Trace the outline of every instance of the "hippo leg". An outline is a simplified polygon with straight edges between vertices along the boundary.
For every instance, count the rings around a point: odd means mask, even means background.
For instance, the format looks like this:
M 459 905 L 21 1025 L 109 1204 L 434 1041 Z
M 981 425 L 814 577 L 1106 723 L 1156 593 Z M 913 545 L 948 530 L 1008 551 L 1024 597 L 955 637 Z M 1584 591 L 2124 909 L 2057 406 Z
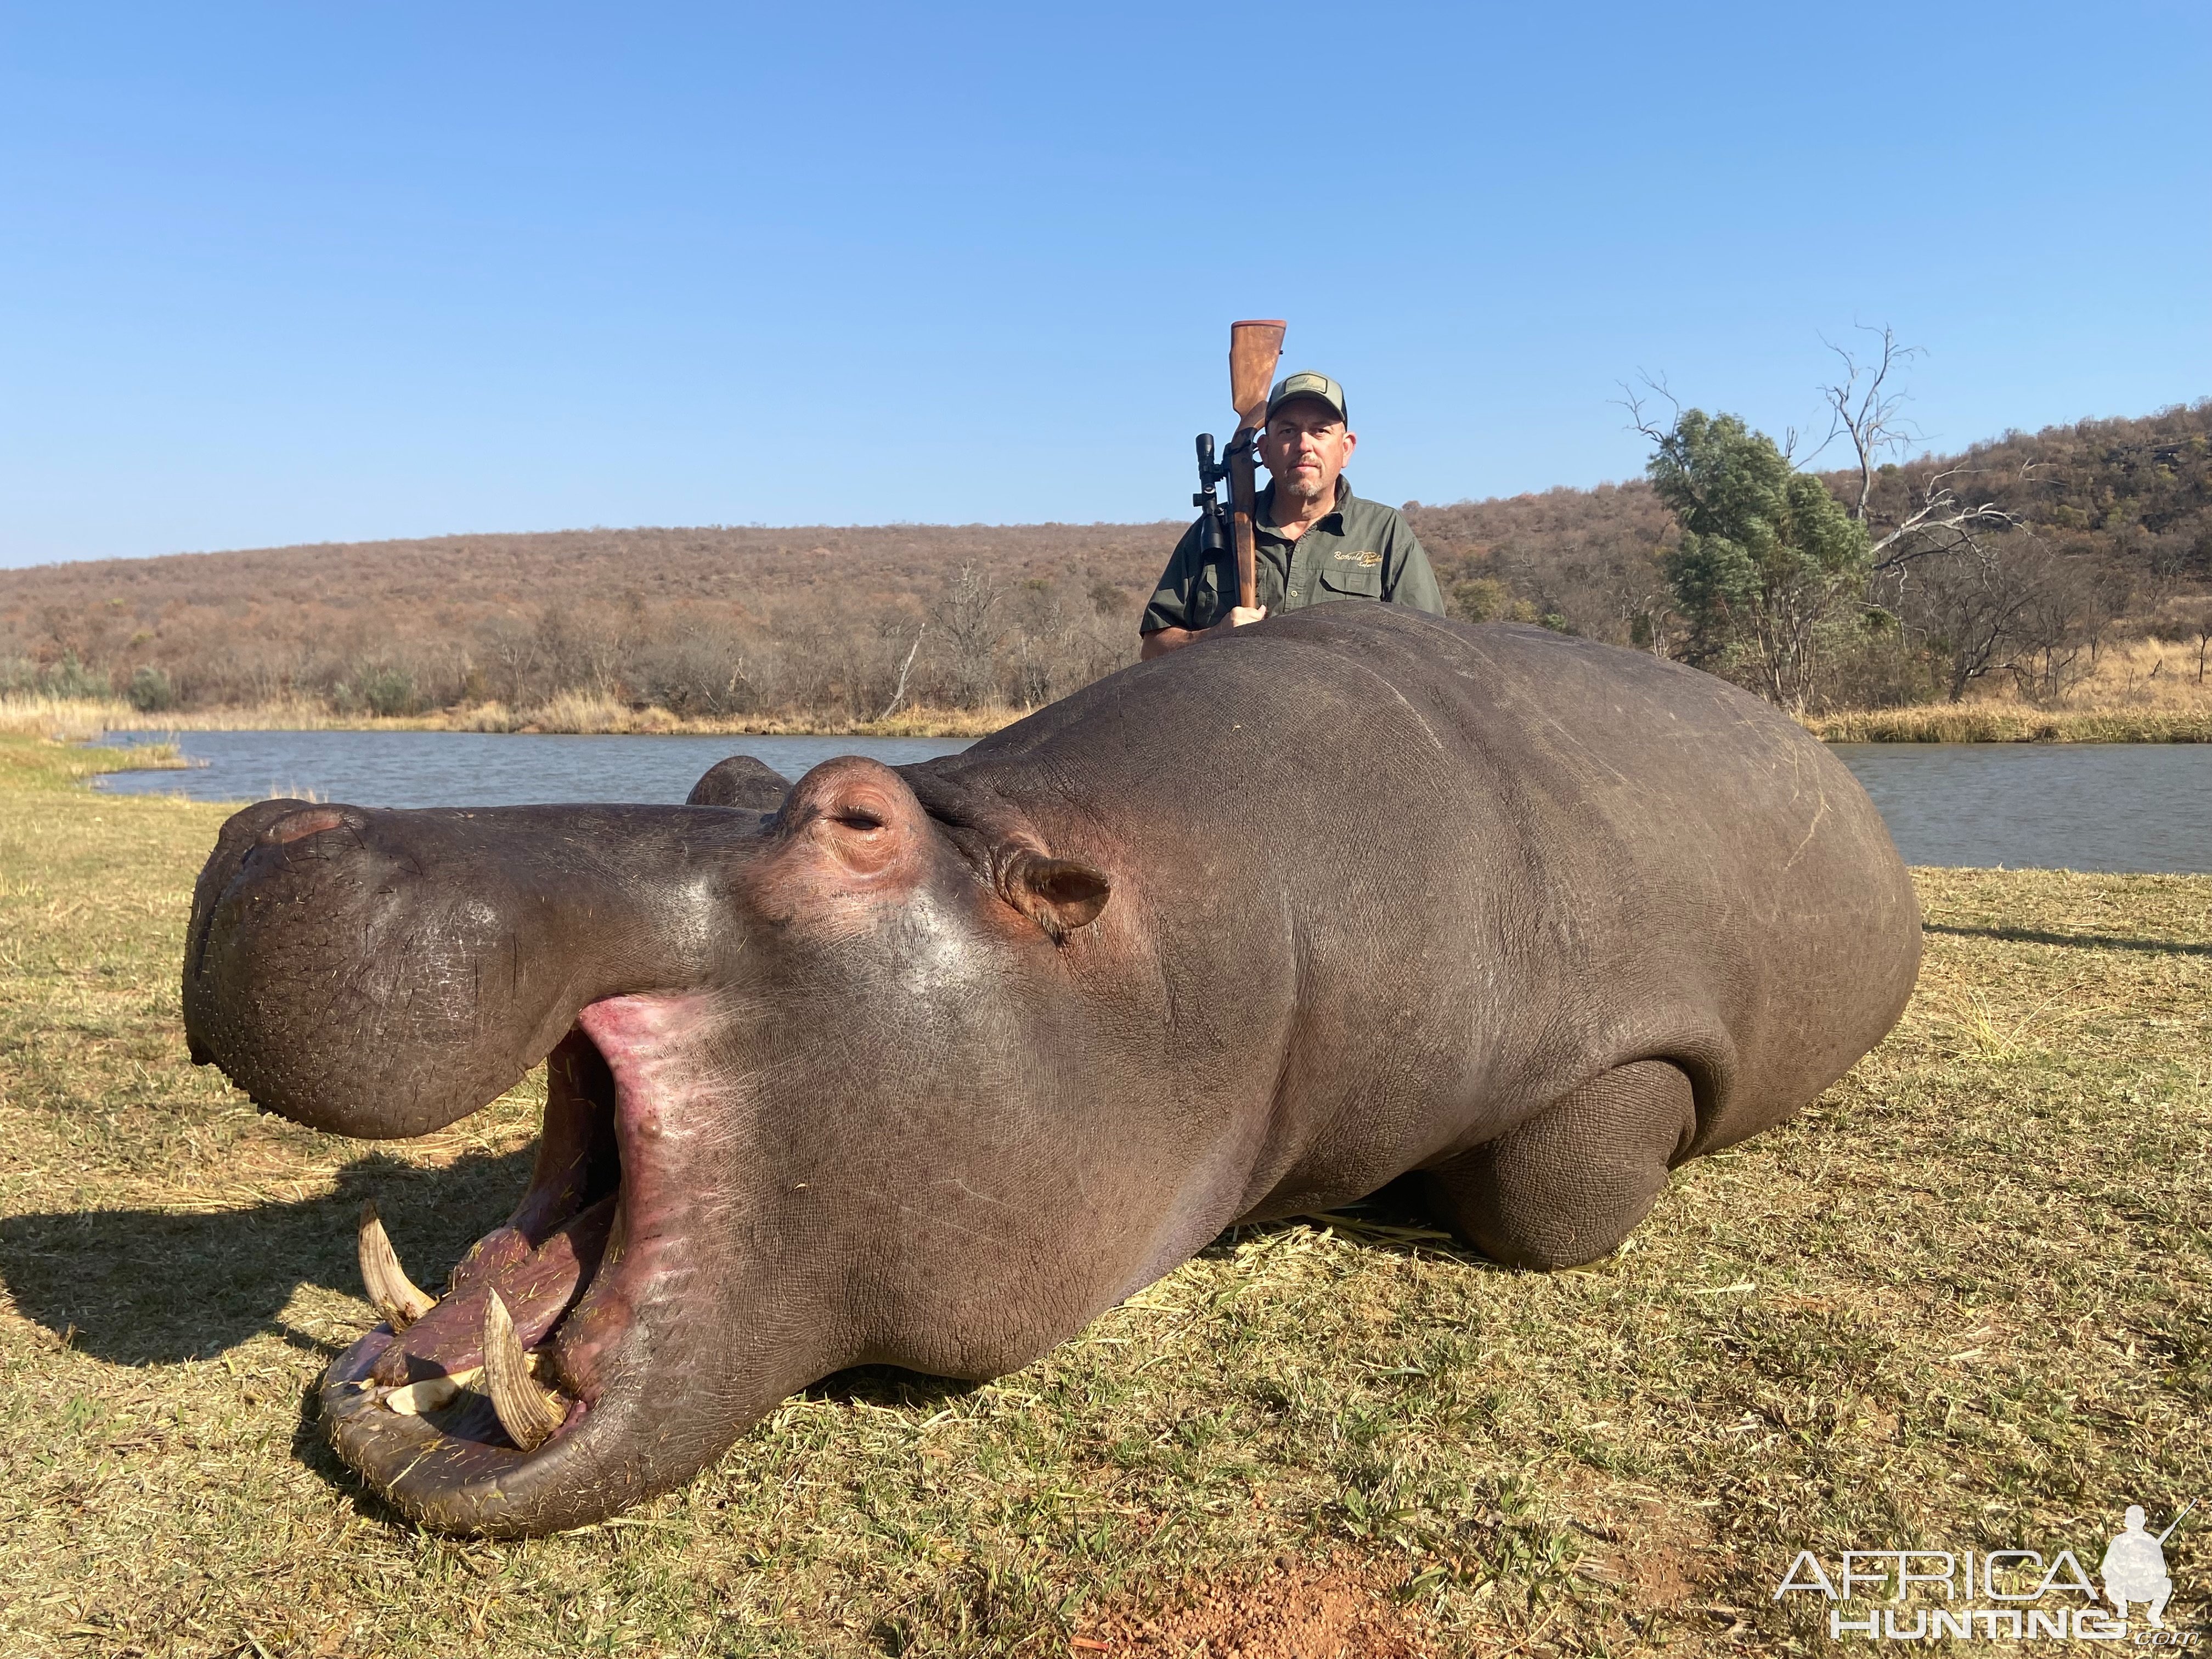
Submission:
M 1613 1069 L 1555 1102 L 1507 1133 L 1425 1172 L 1429 1200 L 1442 1220 L 1486 1255 L 1509 1266 L 1547 1268 L 1576 1266 L 1598 1259 L 1619 1247 L 1650 1208 L 1696 1127 L 1692 1085 L 1683 1072 L 1663 1061 L 1640 1061 Z

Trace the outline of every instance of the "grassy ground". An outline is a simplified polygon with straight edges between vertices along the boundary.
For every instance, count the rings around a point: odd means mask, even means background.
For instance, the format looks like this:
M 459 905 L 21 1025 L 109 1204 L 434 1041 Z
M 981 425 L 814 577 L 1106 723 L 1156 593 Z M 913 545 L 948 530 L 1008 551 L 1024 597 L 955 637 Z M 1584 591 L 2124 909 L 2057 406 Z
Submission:
M 1225 1239 L 1030 1370 L 970 1392 L 890 1373 L 848 1374 L 791 1401 L 687 1490 L 610 1525 L 516 1545 L 453 1542 L 400 1526 L 319 1449 L 307 1414 L 312 1379 L 368 1319 L 351 1266 L 351 1216 L 374 1193 L 407 1261 L 429 1279 L 520 1190 L 530 1091 L 422 1143 L 373 1149 L 261 1117 L 184 1054 L 177 1018 L 176 960 L 191 878 L 222 815 L 186 803 L 94 797 L 70 781 L 82 754 L 0 739 L 0 1653 L 278 1655 L 1190 1652 L 1161 1609 L 1198 1603 L 1217 1653 L 1306 1650 L 1223 1637 L 1245 1604 L 1287 1607 L 1304 1592 L 1378 1596 L 1355 1651 L 1543 1654 L 1813 1651 L 1820 1608 L 1771 1591 L 1799 1547 L 2070 1546 L 2092 1564 L 2129 1501 L 2161 1524 L 2185 1498 L 2212 1494 L 2212 879 L 1928 871 L 1918 873 L 1931 927 L 1921 991 L 1899 1033 L 1792 1127 L 1689 1168 L 1626 1250 L 1594 1269 L 1516 1275 L 1470 1259 L 1378 1212 Z M 2179 1590 L 2168 1621 L 2195 1626 L 2212 1559 L 2192 1518 L 2167 1552 Z

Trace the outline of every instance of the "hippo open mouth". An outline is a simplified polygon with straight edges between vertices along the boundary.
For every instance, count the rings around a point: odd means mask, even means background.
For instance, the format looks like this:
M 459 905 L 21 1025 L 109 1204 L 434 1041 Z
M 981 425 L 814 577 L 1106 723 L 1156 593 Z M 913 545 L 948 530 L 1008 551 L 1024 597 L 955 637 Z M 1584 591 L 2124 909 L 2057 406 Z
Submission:
M 587 1032 L 615 1003 L 588 1008 L 547 1061 L 547 1101 L 531 1185 L 508 1221 L 478 1241 L 453 1271 L 443 1297 L 426 1294 L 406 1276 L 372 1203 L 363 1207 L 358 1243 L 362 1282 L 386 1323 L 350 1349 L 330 1376 L 390 1414 L 420 1418 L 447 1437 L 532 1452 L 592 1408 L 584 1335 L 621 1317 L 623 1244 L 639 1224 L 624 1208 L 620 1104 L 611 1066 Z M 392 1431 L 370 1417 L 360 1431 L 366 1436 Z
M 530 1184 L 507 1221 L 477 1241 L 453 1269 L 443 1295 L 426 1293 L 407 1276 L 372 1204 L 363 1206 L 358 1243 L 363 1285 L 384 1321 L 330 1366 L 319 1391 L 327 1430 L 343 1458 L 408 1510 L 434 1515 L 467 1508 L 479 1529 L 494 1530 L 499 1495 L 534 1483 L 521 1479 L 534 1464 L 561 1462 L 592 1419 L 648 1375 L 625 1347 L 652 1344 L 647 1312 L 673 1315 L 688 1252 L 680 1155 L 683 1089 L 670 1087 L 676 1052 L 701 1024 L 700 997 L 621 996 L 589 1004 L 547 1058 L 547 1104 Z
M 218 1065 L 263 1108 L 324 1131 L 383 1139 L 424 1135 L 482 1109 L 544 1060 L 548 1098 L 531 1182 L 508 1219 L 475 1243 L 434 1296 L 411 1280 L 372 1206 L 361 1218 L 360 1268 L 382 1322 L 330 1365 L 319 1389 L 324 1428 L 340 1456 L 400 1511 L 442 1529 L 499 1536 L 592 1522 L 692 1477 L 777 1401 L 840 1367 L 880 1359 L 955 1376 L 995 1376 L 1027 1356 L 1032 1337 L 1000 1316 L 1005 1294 L 969 1298 L 929 1271 L 930 1249 L 886 1255 L 878 1241 L 915 1236 L 996 1242 L 1013 1218 L 1045 1234 L 1055 1214 L 963 1182 L 963 1201 L 989 1206 L 988 1226 L 909 1202 L 908 1183 L 963 1126 L 1025 1146 L 1041 1132 L 1031 1097 L 1066 1085 L 1006 1033 L 1020 1008 L 1010 964 L 1058 949 L 1104 904 L 1105 878 L 1030 846 L 929 818 L 907 783 L 875 763 L 848 758 L 815 769 L 775 816 L 742 805 L 375 810 L 283 800 L 256 804 L 227 823 L 197 886 L 182 978 L 186 1031 L 195 1059 Z M 1128 1275 L 1116 1260 L 1068 1256 L 1073 1273 Z M 1042 1244 L 990 1262 L 1006 1285 Z M 933 1303 L 920 1343 L 902 1334 L 918 1302 Z M 1102 1294 L 1087 1283 L 1058 1299 L 1086 1310 Z M 872 1042 L 849 1040 L 858 1018 L 876 1020 Z
M 319 1390 L 325 1430 L 342 1458 L 404 1513 L 453 1530 L 503 1534 L 578 1524 L 685 1480 L 732 1438 L 731 1384 L 787 1392 L 819 1358 L 809 1343 L 770 1376 L 749 1377 L 747 1328 L 775 1328 L 758 1310 L 775 1295 L 745 1210 L 769 1200 L 714 1172 L 718 1161 L 744 1157 L 750 1068 L 729 1034 L 744 1023 L 721 964 L 745 951 L 749 930 L 726 888 L 762 848 L 758 814 L 685 809 L 529 808 L 398 813 L 278 800 L 248 808 L 228 823 L 197 889 L 183 988 L 193 1055 L 220 1066 L 264 1108 L 325 1131 L 381 1139 L 419 1136 L 483 1109 L 543 1060 L 548 1100 L 531 1181 L 509 1218 L 470 1249 L 434 1296 L 410 1280 L 373 1207 L 363 1212 L 358 1247 L 365 1288 L 384 1321 L 330 1365 Z M 733 1335 L 732 1302 L 756 1310 Z

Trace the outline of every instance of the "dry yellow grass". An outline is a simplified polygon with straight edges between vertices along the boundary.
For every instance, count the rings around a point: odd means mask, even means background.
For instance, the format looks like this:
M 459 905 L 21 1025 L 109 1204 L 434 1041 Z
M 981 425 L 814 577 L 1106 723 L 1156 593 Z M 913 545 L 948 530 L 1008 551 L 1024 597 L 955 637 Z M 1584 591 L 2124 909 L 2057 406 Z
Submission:
M 143 713 L 121 702 L 15 696 L 0 697 L 0 734 L 80 744 L 112 732 L 264 730 L 404 730 L 592 734 L 771 735 L 975 737 L 994 732 L 1031 712 L 1029 708 L 999 706 L 964 709 L 910 705 L 884 720 L 845 720 L 784 715 L 725 720 L 680 718 L 657 706 L 637 709 L 611 697 L 564 692 L 542 706 L 516 711 L 497 702 L 404 717 L 333 714 L 318 702 L 288 702 L 207 710 Z
M 910 706 L 885 720 L 826 720 L 803 716 L 767 716 L 726 720 L 684 719 L 656 706 L 638 709 L 608 696 L 569 691 L 541 706 L 517 710 L 494 702 L 398 718 L 332 714 L 319 702 L 301 701 L 219 709 L 144 714 L 125 702 L 13 695 L 0 698 L 0 732 L 82 743 L 115 730 L 412 730 L 596 733 L 968 737 L 987 736 L 1031 711 L 1010 706 L 969 709 Z M 1967 701 L 1806 717 L 1806 726 L 1826 740 L 1860 742 L 2212 742 L 2212 680 L 2197 682 L 2194 647 L 2149 640 L 2117 642 L 2100 652 L 2097 668 L 2059 707 L 2046 708 L 2024 702 L 2008 682 L 1983 685 Z
M 1922 743 L 2212 743 L 2212 712 L 2080 708 L 2045 710 L 1996 702 L 1917 706 L 1804 717 L 1803 725 L 1823 740 L 1832 742 Z
M 2115 642 L 2100 651 L 2095 669 L 2056 707 L 2040 707 L 2024 701 L 2009 680 L 1984 684 L 1958 704 L 1937 703 L 1808 717 L 1803 723 L 1825 740 L 1861 742 L 2212 742 L 2212 677 L 2198 681 L 2194 646 L 2143 639 Z
M 2198 652 L 2195 644 L 2147 639 L 2114 641 L 2100 651 L 2094 670 L 2069 694 L 2069 700 L 2094 707 L 2197 716 L 2212 714 L 2212 665 L 2200 678 Z M 2017 696 L 2009 684 L 1997 688 L 1999 696 Z
M 70 781 L 82 757 L 0 740 L 0 1653 L 87 1655 L 1054 1654 L 1178 1586 L 1216 1589 L 1255 1563 L 1364 1560 L 1437 1653 L 1825 1652 L 1808 1608 L 1771 1595 L 1794 1550 L 1926 1543 L 2100 1548 L 2129 1501 L 2162 1515 L 2212 1487 L 2212 879 L 1926 871 L 1916 877 L 1932 925 L 1921 990 L 1899 1032 L 1796 1124 L 1683 1170 L 1627 1249 L 1585 1272 L 1500 1273 L 1387 1209 L 1231 1235 L 1027 1370 L 970 1391 L 880 1370 L 837 1377 L 790 1401 L 694 1486 L 605 1527 L 521 1544 L 454 1542 L 400 1525 L 318 1447 L 309 1383 L 371 1317 L 353 1280 L 351 1215 L 374 1192 L 410 1265 L 426 1277 L 500 1216 L 523 1182 L 532 1091 L 426 1142 L 368 1147 L 263 1117 L 182 1053 L 175 963 L 191 881 L 222 812 L 173 800 L 94 797 Z M 2193 1521 L 2167 1547 L 2180 1592 L 2168 1620 L 2193 1628 L 2212 1567 Z

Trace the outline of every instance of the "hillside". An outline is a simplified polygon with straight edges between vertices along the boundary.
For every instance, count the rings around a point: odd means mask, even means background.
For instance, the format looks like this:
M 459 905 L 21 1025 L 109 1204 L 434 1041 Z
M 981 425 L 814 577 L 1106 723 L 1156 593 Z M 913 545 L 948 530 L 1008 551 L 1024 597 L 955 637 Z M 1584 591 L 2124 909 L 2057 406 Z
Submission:
M 1180 527 L 1169 524 L 599 530 L 271 549 L 0 570 L 0 689 L 130 696 L 149 710 L 317 699 L 337 712 L 396 713 L 486 700 L 522 708 L 571 691 L 716 717 L 783 710 L 866 716 L 890 702 L 908 662 L 907 698 L 951 708 L 1054 697 L 1134 656 L 1136 615 Z M 1996 502 L 2023 522 L 2007 539 L 2035 549 L 2070 597 L 2054 627 L 2097 639 L 2185 627 L 2212 597 L 2212 399 L 2145 416 L 2008 434 L 1965 453 L 1882 469 L 1870 504 L 1876 524 L 1892 520 L 1936 472 L 1960 466 L 1960 494 Z M 1642 482 L 1407 509 L 1462 615 L 1515 615 L 1606 640 L 1668 648 L 1672 618 L 1660 562 L 1674 532 L 1670 516 Z M 1834 696 L 1863 702 L 1911 700 L 1940 680 L 1936 641 L 1905 639 Z
M 2094 586 L 2094 626 L 2134 635 L 2180 623 L 2179 612 L 2201 604 L 2212 586 L 2212 398 L 2138 419 L 2094 420 L 2030 434 L 2009 433 L 1954 456 L 1929 456 L 1880 471 L 1869 512 L 1877 531 L 1898 520 L 1911 494 L 1937 473 L 1958 470 L 1953 486 L 1961 500 L 1991 502 L 2021 520 L 2023 530 L 2054 557 L 2068 561 Z M 1659 560 L 1674 538 L 1671 516 L 1640 482 L 1410 510 L 1448 590 L 1469 582 L 1495 582 L 1497 590 L 1465 590 L 1471 605 L 1513 605 L 1533 621 L 1550 617 L 1577 632 L 1623 642 L 1663 632 L 1668 603 Z M 1838 471 L 1821 475 L 1840 497 L 1856 494 L 1857 474 Z
M 1134 655 L 1134 617 L 1179 526 L 1048 526 L 597 530 L 282 548 L 0 570 L 0 681 L 105 694 L 156 672 L 179 707 L 271 702 L 297 693 L 321 696 L 342 712 L 404 713 L 425 706 L 493 698 L 520 708 L 568 690 L 638 698 L 692 714 L 727 714 L 793 706 L 855 712 L 883 706 L 923 624 L 913 693 L 945 703 L 999 691 L 1025 702 L 1060 694 Z

